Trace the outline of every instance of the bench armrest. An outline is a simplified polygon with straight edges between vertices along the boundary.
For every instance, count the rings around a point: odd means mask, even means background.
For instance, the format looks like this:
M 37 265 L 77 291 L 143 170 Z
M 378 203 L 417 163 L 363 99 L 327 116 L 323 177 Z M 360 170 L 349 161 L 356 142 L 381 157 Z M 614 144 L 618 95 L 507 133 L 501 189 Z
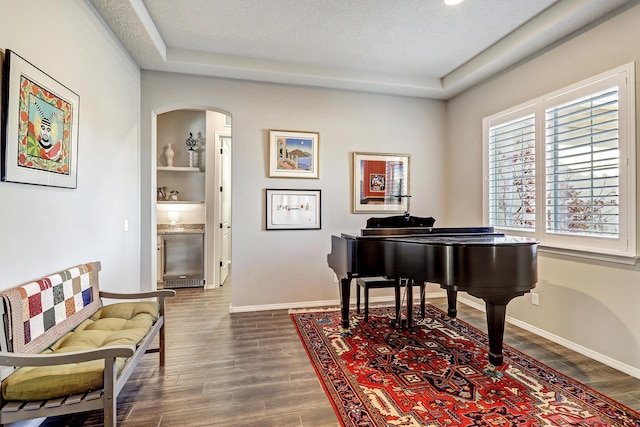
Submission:
M 111 358 L 124 357 L 131 357 L 135 352 L 135 346 L 130 346 L 120 345 L 80 351 L 54 354 L 33 354 L 5 352 L 0 352 L 0 366 L 38 366 L 59 365 Z
M 165 289 L 161 290 L 151 291 L 146 292 L 132 293 L 117 293 L 105 291 L 99 291 L 99 295 L 101 298 L 116 299 L 131 299 L 167 297 L 175 296 L 176 292 L 174 291 L 176 290 Z

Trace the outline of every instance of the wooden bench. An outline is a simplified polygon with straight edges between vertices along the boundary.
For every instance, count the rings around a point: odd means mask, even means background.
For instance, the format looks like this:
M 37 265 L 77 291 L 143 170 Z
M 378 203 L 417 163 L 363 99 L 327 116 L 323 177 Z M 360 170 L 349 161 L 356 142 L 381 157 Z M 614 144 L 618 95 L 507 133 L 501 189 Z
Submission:
M 165 359 L 164 339 L 165 311 L 165 298 L 176 294 L 174 290 L 166 290 L 129 294 L 117 294 L 99 290 L 98 273 L 102 267 L 98 261 L 73 267 L 0 293 L 0 310 L 5 328 L 0 328 L 0 365 L 2 382 L 0 416 L 0 425 L 18 421 L 100 409 L 104 409 L 104 426 L 115 426 L 117 418 L 117 397 L 143 354 L 147 352 L 159 352 L 159 364 L 163 367 Z M 102 298 L 126 301 L 103 306 Z M 158 335 L 159 349 L 149 349 L 150 345 Z

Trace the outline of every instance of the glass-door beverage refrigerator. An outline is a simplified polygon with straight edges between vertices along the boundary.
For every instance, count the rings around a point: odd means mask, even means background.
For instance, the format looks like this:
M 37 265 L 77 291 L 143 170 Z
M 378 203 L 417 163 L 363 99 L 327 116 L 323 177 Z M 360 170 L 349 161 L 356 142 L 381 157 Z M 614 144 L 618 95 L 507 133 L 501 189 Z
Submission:
M 199 287 L 204 285 L 204 244 L 203 233 L 171 233 L 163 236 L 164 262 L 163 280 L 165 288 L 180 287 Z

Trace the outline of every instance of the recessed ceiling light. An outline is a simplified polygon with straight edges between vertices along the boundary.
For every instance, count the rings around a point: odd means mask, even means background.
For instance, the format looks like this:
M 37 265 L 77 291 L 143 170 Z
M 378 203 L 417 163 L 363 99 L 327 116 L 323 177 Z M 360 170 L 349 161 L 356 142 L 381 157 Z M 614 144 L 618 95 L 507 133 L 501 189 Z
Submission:
M 444 0 L 445 4 L 451 6 L 456 5 L 461 3 L 465 0 Z

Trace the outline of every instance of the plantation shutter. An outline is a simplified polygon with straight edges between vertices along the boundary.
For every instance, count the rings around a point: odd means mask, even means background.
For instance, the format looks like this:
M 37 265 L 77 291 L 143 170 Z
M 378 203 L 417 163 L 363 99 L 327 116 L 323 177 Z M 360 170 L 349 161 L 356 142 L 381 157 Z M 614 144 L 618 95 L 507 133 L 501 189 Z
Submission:
M 511 235 L 535 237 L 545 251 L 609 260 L 632 264 L 637 263 L 636 220 L 636 150 L 635 65 L 630 63 L 483 118 L 483 146 L 485 154 L 483 164 L 483 222 Z
M 583 235 L 599 237 L 618 237 L 620 220 L 619 199 L 620 154 L 619 145 L 619 88 L 615 86 L 545 109 L 546 185 L 546 229 L 548 233 Z
M 488 163 L 489 197 L 489 224 L 495 227 L 531 231 L 535 231 L 535 121 L 534 114 L 530 114 L 508 122 L 489 125 L 489 159 Z

